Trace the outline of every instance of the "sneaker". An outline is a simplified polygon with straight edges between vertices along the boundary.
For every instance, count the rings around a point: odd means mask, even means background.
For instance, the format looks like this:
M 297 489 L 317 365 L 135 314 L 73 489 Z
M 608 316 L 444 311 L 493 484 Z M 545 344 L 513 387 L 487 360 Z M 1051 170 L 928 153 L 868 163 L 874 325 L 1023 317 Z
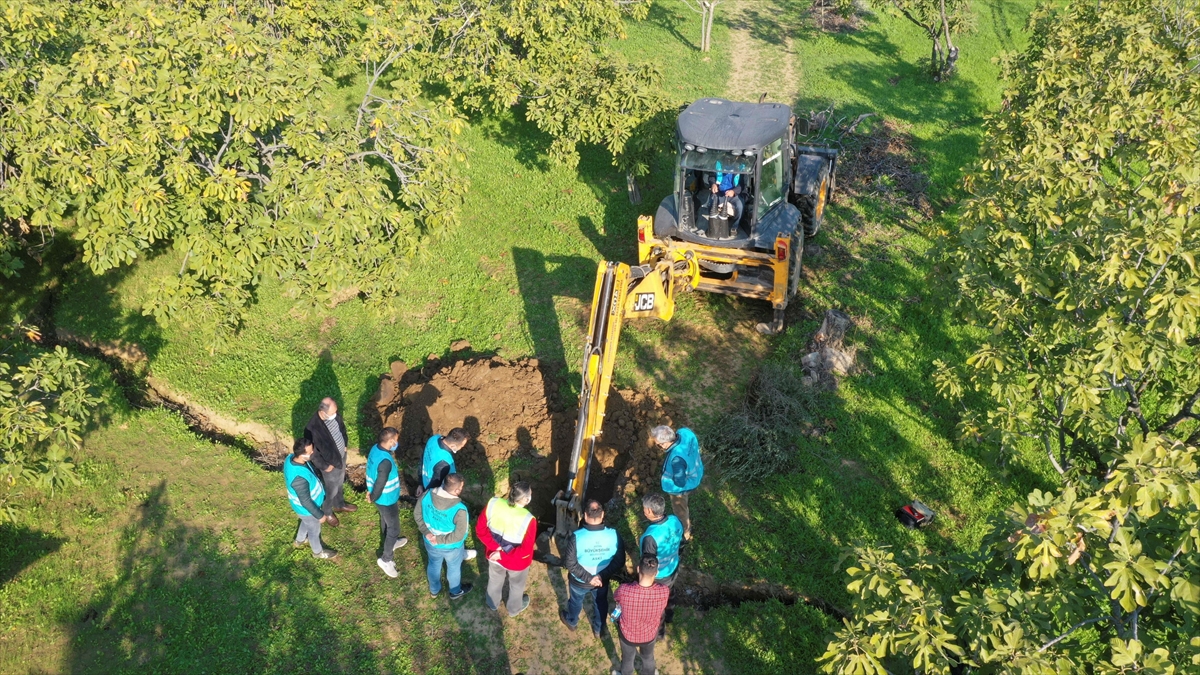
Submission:
M 577 625 L 571 625 L 564 611 L 559 611 L 559 617 L 560 621 L 569 631 L 574 632 L 577 630 Z
M 456 600 L 466 595 L 473 587 L 473 585 L 468 583 L 463 583 L 460 587 L 460 591 L 456 594 L 452 592 L 449 596 L 451 600 Z
M 437 599 L 439 597 L 440 591 L 439 593 L 435 593 L 431 592 L 429 596 L 433 599 Z
M 307 540 L 302 541 L 292 541 L 292 547 L 296 549 L 300 549 L 308 546 Z
M 592 633 L 594 638 L 598 640 L 602 640 L 603 638 L 607 637 L 608 633 L 606 628 L 602 628 L 598 631 L 593 629 Z
M 522 598 L 522 606 L 520 610 L 513 614 L 509 614 L 510 618 L 514 618 L 524 612 L 530 605 L 530 599 L 529 595 L 525 594 Z
M 498 607 L 494 606 L 491 601 L 489 597 L 485 595 L 485 606 L 489 609 L 493 611 L 498 611 Z
M 398 577 L 398 573 L 396 570 L 394 562 L 390 561 L 386 562 L 381 559 L 377 559 L 377 564 L 386 575 L 392 578 Z
M 469 561 L 475 559 L 477 556 L 477 551 L 474 549 L 467 549 L 465 553 L 464 560 Z
M 407 537 L 399 537 L 395 543 L 393 547 L 393 551 L 397 550 L 401 548 L 406 545 L 409 541 Z
M 330 548 L 324 548 L 320 553 L 314 554 L 315 558 L 328 560 L 333 559 L 338 556 L 338 551 L 334 549 Z

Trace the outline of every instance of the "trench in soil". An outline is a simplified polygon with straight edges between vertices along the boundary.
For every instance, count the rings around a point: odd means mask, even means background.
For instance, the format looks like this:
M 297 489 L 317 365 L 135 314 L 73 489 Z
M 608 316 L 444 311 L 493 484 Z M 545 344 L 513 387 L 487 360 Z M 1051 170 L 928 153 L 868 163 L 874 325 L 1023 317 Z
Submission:
M 558 383 L 536 358 L 512 362 L 494 356 L 445 361 L 430 359 L 421 368 L 411 369 L 398 361 L 382 379 L 379 392 L 363 411 L 368 425 L 376 429 L 391 425 L 401 431 L 401 465 L 419 468 L 424 443 L 432 433 L 445 433 L 455 426 L 464 426 L 474 438 L 456 457 L 460 470 L 471 479 L 463 499 L 478 510 L 492 494 L 502 494 L 512 480 L 527 480 L 533 487 L 534 499 L 529 508 L 539 520 L 539 531 L 548 532 L 554 525 L 553 495 L 565 486 L 577 407 L 561 402 Z M 190 430 L 201 437 L 238 449 L 266 469 L 278 470 L 290 449 L 290 439 L 265 426 L 235 422 L 192 402 L 146 374 L 148 369 L 136 346 L 99 343 L 53 328 L 44 317 L 53 317 L 53 298 L 42 311 L 43 346 L 60 345 L 100 360 L 109 367 L 129 405 L 140 408 L 159 406 L 179 413 Z M 585 498 L 599 499 L 612 512 L 646 490 L 655 490 L 663 453 L 648 442 L 650 428 L 658 424 L 685 424 L 680 409 L 643 391 L 611 390 L 601 440 L 597 444 Z M 721 582 L 701 571 L 683 569 L 673 591 L 673 604 L 706 609 L 775 599 L 787 605 L 803 601 L 838 619 L 847 616 L 843 610 L 818 598 L 810 597 L 778 584 Z M 347 478 L 358 490 L 364 489 L 363 465 L 351 466 Z M 554 566 L 558 559 L 543 549 L 538 561 Z M 508 463 L 508 476 L 491 476 L 495 467 Z M 417 476 L 405 476 L 411 495 Z

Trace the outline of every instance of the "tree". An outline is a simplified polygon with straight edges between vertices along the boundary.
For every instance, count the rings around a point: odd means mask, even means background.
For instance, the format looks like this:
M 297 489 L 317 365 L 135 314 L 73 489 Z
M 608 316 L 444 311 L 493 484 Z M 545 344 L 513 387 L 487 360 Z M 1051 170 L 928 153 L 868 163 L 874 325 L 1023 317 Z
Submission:
M 72 357 L 61 346 L 49 352 L 31 347 L 19 339 L 24 332 L 32 339 L 38 339 L 36 328 L 18 325 L 8 334 L 0 334 L 0 429 L 4 429 L 0 436 L 0 524 L 20 519 L 22 488 L 28 485 L 54 490 L 69 484 L 78 484 L 73 461 L 67 453 L 78 450 L 81 442 L 80 432 L 100 400 L 93 392 L 87 379 L 87 364 Z
M 1109 459 L 1103 448 L 1127 449 L 1130 438 L 1166 432 L 1200 443 L 1200 269 L 1200 91 L 1200 21 L 1195 3 L 1179 0 L 1132 0 L 1119 3 L 1071 2 L 1059 12 L 1043 9 L 1033 14 L 1031 44 L 1024 53 L 1007 59 L 1003 70 L 1009 83 L 1000 111 L 988 119 L 981 163 L 965 182 L 970 192 L 959 220 L 938 233 L 942 248 L 941 268 L 958 290 L 958 308 L 969 322 L 986 330 L 986 336 L 963 367 L 938 363 L 940 390 L 954 398 L 976 392 L 960 426 L 965 438 L 988 440 L 1007 450 L 1023 438 L 1037 439 L 1059 472 L 1089 469 L 1103 476 Z
M 613 155 L 615 165 L 632 179 L 648 172 L 648 159 L 642 149 L 651 144 L 657 152 L 668 146 L 671 136 L 654 120 L 675 106 L 662 89 L 660 72 L 650 63 L 631 63 L 605 44 L 625 37 L 624 20 L 645 18 L 650 0 L 583 0 L 565 3 L 554 0 L 520 0 L 500 4 L 475 0 L 396 0 L 367 7 L 372 22 L 366 42 L 407 50 L 402 65 L 405 73 L 419 81 L 444 87 L 464 109 L 498 111 L 523 105 L 526 117 L 553 138 L 550 156 L 571 166 L 578 160 L 577 145 L 583 143 L 602 145 Z
M 0 129 L 0 169 L 6 179 L 0 205 L 7 221 L 38 230 L 68 226 L 82 243 L 84 259 L 96 274 L 129 263 L 163 243 L 172 242 L 183 258 L 178 275 L 160 286 L 146 310 L 157 317 L 201 310 L 230 326 L 236 325 L 260 278 L 273 274 L 306 294 L 326 299 L 350 289 L 371 298 L 393 295 L 405 255 L 415 249 L 421 236 L 451 222 L 465 186 L 456 169 L 454 136 L 464 124 L 449 105 L 421 106 L 416 89 L 395 81 L 388 96 L 369 86 L 355 116 L 334 116 L 334 86 L 320 64 L 345 52 L 358 33 L 351 2 L 282 3 L 248 0 L 227 3 L 138 1 L 65 3 L 25 2 L 5 14 L 9 26 L 1 45 L 3 123 Z
M 1089 480 L 1069 485 L 1057 494 L 1034 491 L 1025 502 L 1009 509 L 976 553 L 945 557 L 928 554 L 897 555 L 885 549 L 857 548 L 851 554 L 855 562 L 847 571 L 855 604 L 853 615 L 836 634 L 820 661 L 824 673 L 883 675 L 908 663 L 920 673 L 980 672 L 1037 675 L 1196 672 L 1200 664 L 1200 547 L 1200 457 L 1196 448 L 1153 434 L 1133 442 L 1104 481 Z
M 892 9 L 922 30 L 932 42 L 930 61 L 930 75 L 936 81 L 943 81 L 952 77 L 959 54 L 958 47 L 953 44 L 951 34 L 958 31 L 968 9 L 966 0 L 889 0 Z
M 448 0 L 227 0 L 131 0 L 114 4 L 97 0 L 12 0 L 0 17 L 0 272 L 11 275 L 21 265 L 18 253 L 38 233 L 67 228 L 82 244 L 85 261 L 99 274 L 171 245 L 182 259 L 178 274 L 158 287 L 144 310 L 157 317 L 203 316 L 235 329 L 262 278 L 275 275 L 296 295 L 331 302 L 357 295 L 375 302 L 402 292 L 405 262 L 426 237 L 454 224 L 466 184 L 459 167 L 465 158 L 455 139 L 465 123 L 456 106 L 497 110 L 523 104 L 528 117 L 553 136 L 552 155 L 570 163 L 580 142 L 604 144 L 631 177 L 646 172 L 646 158 L 623 152 L 644 123 L 668 107 L 652 67 L 625 62 L 603 44 L 621 34 L 624 18 L 645 16 L 645 0 L 491 3 Z M 338 82 L 363 77 L 366 91 L 346 115 Z
M 700 51 L 707 52 L 711 50 L 711 32 L 716 8 L 721 2 L 721 0 L 684 0 L 684 4 L 693 11 L 701 15 L 701 30 Z

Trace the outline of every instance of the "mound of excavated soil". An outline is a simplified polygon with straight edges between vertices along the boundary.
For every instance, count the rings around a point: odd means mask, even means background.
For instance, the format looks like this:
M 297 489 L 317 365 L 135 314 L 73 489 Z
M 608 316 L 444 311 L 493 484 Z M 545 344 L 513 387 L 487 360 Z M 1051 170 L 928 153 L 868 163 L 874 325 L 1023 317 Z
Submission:
M 514 460 L 511 479 L 530 481 L 535 493 L 531 510 L 540 518 L 552 520 L 551 497 L 565 486 L 577 411 L 573 401 L 568 407 L 559 403 L 558 383 L 544 372 L 537 359 L 511 361 L 491 356 L 447 363 L 432 361 L 420 370 L 411 370 L 398 360 L 383 377 L 371 410 L 365 411 L 374 427 L 392 426 L 400 430 L 400 459 L 411 475 L 418 472 L 424 445 L 431 434 L 444 434 L 457 425 L 467 429 L 474 439 L 455 458 L 463 473 L 488 475 L 495 463 Z M 682 423 L 681 416 L 674 406 L 645 393 L 628 390 L 612 390 L 608 399 L 607 414 L 592 467 L 587 495 L 608 503 L 618 492 L 637 492 L 656 487 L 663 453 L 649 442 L 649 431 L 654 425 Z M 485 481 L 474 481 L 464 496 L 477 505 L 493 495 L 483 494 Z M 497 479 L 496 492 L 503 493 L 507 488 L 507 480 Z

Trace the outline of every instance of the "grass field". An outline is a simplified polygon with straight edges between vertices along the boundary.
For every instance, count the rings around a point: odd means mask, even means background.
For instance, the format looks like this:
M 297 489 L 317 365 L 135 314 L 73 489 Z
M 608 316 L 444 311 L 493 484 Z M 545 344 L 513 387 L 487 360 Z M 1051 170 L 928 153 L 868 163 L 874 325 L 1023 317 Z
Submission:
M 386 582 L 371 563 L 375 519 L 361 513 L 329 542 L 354 555 L 325 567 L 286 547 L 291 521 L 275 474 L 264 473 L 235 451 L 197 440 L 166 412 L 119 410 L 87 439 L 86 487 L 39 499 L 31 528 L 0 530 L 1 670 L 207 672 L 246 662 L 264 670 L 362 672 L 600 672 L 605 651 L 574 644 L 548 610 L 557 589 L 549 573 L 537 580 L 546 609 L 521 626 L 427 601 L 417 552 L 409 547 L 401 583 Z M 803 300 L 782 337 L 761 339 L 751 327 L 769 314 L 761 304 L 715 296 L 685 296 L 673 322 L 631 324 L 623 337 L 618 380 L 678 398 L 697 425 L 739 401 L 756 363 L 766 359 L 793 369 L 826 307 L 840 308 L 859 322 L 852 337 L 865 367 L 813 410 L 822 434 L 797 439 L 797 471 L 754 485 L 729 485 L 712 478 L 692 502 L 699 533 L 684 562 L 729 580 L 766 579 L 843 605 L 843 576 L 834 567 L 840 547 L 858 541 L 953 549 L 974 546 L 989 513 L 1053 479 L 1038 457 L 1018 455 L 1001 468 L 995 456 L 954 442 L 955 412 L 932 390 L 932 359 L 960 360 L 973 339 L 953 318 L 941 289 L 929 284 L 928 242 L 920 233 L 921 214 L 895 201 L 882 178 L 853 199 L 838 200 L 816 242 L 822 254 L 807 260 Z M 305 306 L 265 283 L 250 321 L 236 338 L 210 351 L 210 337 L 183 324 L 156 325 L 139 314 L 140 297 L 180 263 L 168 253 L 98 281 L 82 277 L 65 288 L 55 309 L 58 326 L 95 339 L 136 342 L 147 352 L 151 372 L 191 398 L 231 416 L 298 431 L 322 395 L 340 397 L 356 443 L 366 441 L 357 414 L 392 359 L 417 362 L 467 338 L 476 352 L 548 358 L 574 386 L 596 262 L 634 259 L 633 224 L 669 188 L 664 165 L 641 184 L 646 202 L 635 208 L 604 152 L 586 148 L 577 169 L 551 165 L 544 156 L 548 141 L 517 115 L 473 119 L 465 137 L 472 183 L 460 227 L 428 245 L 411 265 L 408 293 L 379 315 L 352 301 L 333 308 Z M 975 0 L 973 30 L 960 38 L 960 73 L 952 83 L 933 85 L 920 70 L 928 45 L 915 28 L 873 6 L 855 32 L 827 34 L 808 27 L 800 0 L 742 0 L 722 6 L 711 55 L 697 52 L 698 18 L 676 2 L 660 2 L 620 47 L 633 57 L 654 59 L 681 101 L 710 94 L 767 91 L 805 111 L 833 104 L 839 117 L 875 111 L 911 135 L 936 217 L 952 218 L 963 169 L 977 155 L 982 115 L 999 101 L 997 52 L 1020 47 L 1028 0 Z M 663 672 L 794 673 L 821 651 L 832 620 L 808 606 L 768 603 L 683 614 L 672 628 L 671 660 Z M 933 529 L 912 534 L 899 528 L 890 511 L 916 496 L 941 515 Z

